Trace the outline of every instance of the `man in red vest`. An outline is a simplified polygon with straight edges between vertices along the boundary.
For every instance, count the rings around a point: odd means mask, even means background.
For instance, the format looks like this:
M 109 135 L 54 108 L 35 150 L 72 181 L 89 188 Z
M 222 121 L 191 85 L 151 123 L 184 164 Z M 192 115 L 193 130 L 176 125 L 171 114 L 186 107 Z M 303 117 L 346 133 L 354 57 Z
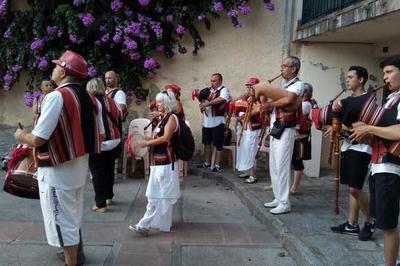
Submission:
M 210 84 L 210 93 L 206 101 L 200 103 L 200 109 L 203 113 L 202 143 L 204 144 L 204 163 L 199 167 L 203 168 L 207 168 L 211 166 L 212 149 L 215 147 L 216 151 L 214 166 L 211 170 L 214 172 L 221 172 L 222 170 L 221 164 L 222 158 L 224 140 L 225 122 L 225 117 L 226 105 L 230 98 L 228 89 L 222 85 L 223 79 L 222 75 L 219 73 L 215 73 L 211 75 Z
M 372 148 L 370 187 L 370 203 L 371 215 L 376 218 L 376 227 L 383 231 L 384 239 L 384 247 L 385 265 L 395 265 L 398 254 L 399 244 L 398 220 L 399 212 L 400 186 L 400 162 L 398 150 L 393 152 L 384 144 L 389 141 L 400 142 L 400 55 L 396 55 L 383 60 L 379 65 L 383 69 L 384 81 L 392 93 L 387 98 L 384 108 L 397 113 L 397 123 L 393 125 L 384 127 L 368 125 L 360 122 L 354 124 L 353 134 L 349 137 L 359 142 L 363 141 L 366 136 L 372 136 L 371 146 Z
M 63 253 L 58 253 L 65 261 L 65 265 L 78 265 L 84 263 L 84 257 L 80 231 L 83 207 L 83 190 L 88 171 L 88 163 L 89 153 L 100 153 L 100 140 L 104 134 L 104 128 L 101 116 L 101 105 L 87 93 L 81 83 L 87 78 L 87 63 L 83 57 L 73 51 L 67 51 L 57 60 L 52 60 L 55 65 L 52 75 L 52 79 L 58 86 L 54 91 L 46 95 L 42 103 L 38 121 L 31 133 L 18 129 L 14 135 L 16 140 L 34 147 L 38 150 L 37 155 L 39 165 L 37 173 L 40 196 L 40 200 L 46 234 L 49 245 L 63 248 Z
M 291 205 L 289 199 L 289 193 L 291 172 L 290 168 L 294 145 L 296 130 L 298 119 L 296 110 L 301 106 L 301 102 L 303 91 L 303 82 L 299 80 L 298 76 L 301 64 L 299 58 L 293 56 L 289 56 L 283 60 L 281 67 L 281 75 L 285 82 L 283 90 L 276 86 L 271 84 L 263 83 L 257 84 L 253 86 L 255 98 L 262 96 L 275 100 L 264 103 L 264 108 L 267 109 L 273 108 L 270 121 L 271 132 L 270 133 L 270 147 L 269 166 L 273 193 L 275 198 L 270 202 L 265 203 L 263 207 L 272 208 L 269 212 L 276 215 L 291 212 Z M 288 110 L 291 106 L 295 110 Z

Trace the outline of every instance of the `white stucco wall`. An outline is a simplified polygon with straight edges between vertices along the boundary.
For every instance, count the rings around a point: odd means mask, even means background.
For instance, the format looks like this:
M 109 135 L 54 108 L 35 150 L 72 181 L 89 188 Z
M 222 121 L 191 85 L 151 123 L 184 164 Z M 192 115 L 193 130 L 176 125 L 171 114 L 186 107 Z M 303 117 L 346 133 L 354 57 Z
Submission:
M 302 66 L 300 76 L 303 81 L 311 83 L 314 87 L 314 97 L 318 102 L 320 107 L 327 105 L 330 99 L 334 98 L 341 90 L 341 75 L 346 75 L 348 68 L 352 65 L 359 65 L 367 68 L 369 74 L 377 78 L 375 82 L 370 79 L 366 86 L 373 85 L 382 84 L 382 72 L 378 65 L 381 58 L 374 54 L 375 46 L 367 44 L 340 44 L 318 43 L 299 44 L 299 52 L 302 62 Z M 329 150 L 329 140 L 323 139 L 320 132 L 313 129 L 312 136 L 312 160 L 306 163 L 305 173 L 310 176 L 319 176 L 319 164 L 323 168 L 329 168 L 327 161 Z M 350 95 L 347 91 L 341 97 L 346 97 Z
M 282 56 L 284 6 L 276 1 L 276 9 L 273 13 L 265 9 L 261 0 L 251 1 L 253 13 L 247 17 L 239 17 L 243 26 L 240 30 L 233 27 L 230 20 L 223 15 L 220 20 L 213 20 L 211 30 L 207 31 L 203 25 L 199 27 L 203 39 L 206 45 L 199 52 L 197 56 L 191 56 L 192 42 L 188 37 L 184 42 L 189 52 L 184 55 L 178 54 L 171 60 L 161 56 L 157 58 L 162 67 L 157 78 L 153 80 L 145 82 L 145 86 L 162 88 L 166 84 L 172 82 L 178 84 L 183 89 L 181 99 L 183 103 L 186 116 L 191 125 L 197 144 L 201 144 L 201 114 L 198 108 L 198 100 L 191 101 L 191 94 L 194 89 L 208 87 L 211 74 L 217 72 L 221 73 L 224 78 L 223 84 L 229 89 L 232 96 L 239 96 L 245 89 L 244 84 L 250 76 L 256 76 L 265 81 L 280 73 L 280 67 Z M 202 145 L 196 145 L 200 149 Z

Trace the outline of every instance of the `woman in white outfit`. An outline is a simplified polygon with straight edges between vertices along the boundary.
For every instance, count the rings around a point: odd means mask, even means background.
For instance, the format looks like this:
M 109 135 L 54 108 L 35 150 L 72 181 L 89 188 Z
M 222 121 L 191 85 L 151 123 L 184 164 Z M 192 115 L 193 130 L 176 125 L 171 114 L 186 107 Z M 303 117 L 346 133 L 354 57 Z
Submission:
M 251 113 L 251 117 L 248 124 L 246 129 L 244 129 L 242 133 L 242 137 L 240 145 L 237 145 L 237 151 L 236 170 L 243 172 L 239 177 L 244 178 L 248 177 L 244 182 L 249 184 L 257 182 L 256 173 L 256 156 L 260 133 L 262 125 L 262 121 L 260 113 L 260 106 L 258 103 L 253 106 Z M 255 77 L 251 77 L 246 83 L 246 87 L 255 85 L 259 83 L 259 79 Z M 247 95 L 244 99 L 238 100 L 235 105 L 242 106 L 243 101 L 247 107 Z M 238 112 L 238 119 L 243 123 L 245 112 Z M 239 126 L 237 135 L 239 135 L 241 130 Z
M 178 119 L 176 115 L 172 113 L 176 108 L 176 99 L 173 93 L 169 91 L 164 91 L 157 94 L 156 99 L 157 110 L 161 113 L 161 118 L 158 124 L 154 127 L 153 131 L 152 138 L 138 143 L 138 147 L 150 146 L 150 175 L 146 192 L 146 197 L 148 198 L 148 202 L 145 213 L 141 220 L 135 225 L 128 225 L 129 229 L 141 235 L 148 235 L 150 227 L 162 231 L 169 232 L 172 224 L 172 214 L 173 206 L 180 196 L 179 175 L 179 167 L 172 148 L 172 136 L 179 129 Z

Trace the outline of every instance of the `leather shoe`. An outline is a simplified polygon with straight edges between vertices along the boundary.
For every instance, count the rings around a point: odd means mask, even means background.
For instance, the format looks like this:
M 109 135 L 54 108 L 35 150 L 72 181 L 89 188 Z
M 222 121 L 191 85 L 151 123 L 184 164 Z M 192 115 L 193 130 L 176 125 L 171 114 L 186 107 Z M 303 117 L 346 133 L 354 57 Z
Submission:
M 274 208 L 278 206 L 279 205 L 279 201 L 276 199 L 274 199 L 274 200 L 270 202 L 264 203 L 264 207 L 269 208 Z
M 278 206 L 270 210 L 270 214 L 271 213 L 275 215 L 287 213 L 291 211 L 291 207 L 286 205 L 280 204 Z

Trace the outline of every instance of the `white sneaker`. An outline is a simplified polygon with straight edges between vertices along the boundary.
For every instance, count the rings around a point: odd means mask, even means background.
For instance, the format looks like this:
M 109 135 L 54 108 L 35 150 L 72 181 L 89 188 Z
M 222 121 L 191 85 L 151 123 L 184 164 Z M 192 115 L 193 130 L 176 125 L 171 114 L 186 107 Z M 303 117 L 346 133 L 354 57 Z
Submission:
M 274 215 L 287 213 L 291 211 L 291 207 L 287 205 L 279 204 L 278 206 L 270 210 L 270 213 L 274 214 Z
M 142 228 L 136 225 L 129 225 L 128 228 L 130 231 L 134 232 L 139 235 L 142 236 L 148 237 L 149 233 L 150 230 L 146 228 Z
M 264 203 L 264 207 L 269 208 L 274 208 L 278 206 L 279 205 L 279 201 L 276 199 L 274 199 L 274 200 L 270 202 Z
M 112 204 L 112 199 L 106 199 L 106 205 L 108 206 Z

